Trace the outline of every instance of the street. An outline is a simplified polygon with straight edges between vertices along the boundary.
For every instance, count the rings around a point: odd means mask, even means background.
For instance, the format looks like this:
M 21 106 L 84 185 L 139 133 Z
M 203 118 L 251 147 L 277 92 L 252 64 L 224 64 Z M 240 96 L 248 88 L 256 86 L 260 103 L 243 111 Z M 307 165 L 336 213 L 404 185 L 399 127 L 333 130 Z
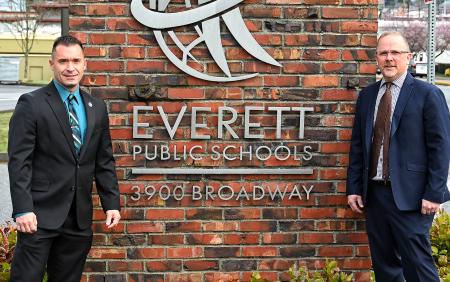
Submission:
M 7 164 L 5 163 L 0 163 L 0 206 L 2 207 L 0 210 L 0 225 L 4 224 L 6 221 L 11 220 L 12 207 L 11 202 L 9 188 L 9 179 L 8 175 Z
M 450 86 L 441 86 L 443 85 L 439 86 L 439 88 L 443 91 L 445 96 L 446 96 L 447 104 L 449 107 L 450 109 Z
M 40 87 L 33 86 L 11 85 L 0 85 L 0 111 L 13 110 L 16 104 L 18 99 L 22 94 L 30 92 Z

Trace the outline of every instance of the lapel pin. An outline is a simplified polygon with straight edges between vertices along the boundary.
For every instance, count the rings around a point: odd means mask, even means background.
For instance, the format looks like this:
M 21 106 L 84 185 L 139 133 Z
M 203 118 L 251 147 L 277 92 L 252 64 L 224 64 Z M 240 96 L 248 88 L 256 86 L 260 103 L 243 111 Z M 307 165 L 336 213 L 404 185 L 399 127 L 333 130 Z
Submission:
M 90 102 L 88 102 L 88 106 L 91 107 L 93 107 L 93 104 Z

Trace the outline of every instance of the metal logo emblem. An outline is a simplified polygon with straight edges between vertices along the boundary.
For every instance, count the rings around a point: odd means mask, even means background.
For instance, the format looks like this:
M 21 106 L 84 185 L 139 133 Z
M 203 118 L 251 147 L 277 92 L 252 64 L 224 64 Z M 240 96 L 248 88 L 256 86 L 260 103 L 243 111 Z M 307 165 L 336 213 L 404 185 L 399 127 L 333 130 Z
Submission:
M 137 21 L 146 26 L 152 28 L 156 39 L 160 47 L 169 60 L 182 71 L 196 78 L 208 81 L 219 82 L 226 82 L 239 81 L 255 77 L 259 73 L 237 76 L 232 76 L 230 71 L 221 40 L 220 19 L 221 17 L 230 32 L 239 44 L 251 55 L 257 59 L 268 64 L 280 67 L 282 66 L 268 54 L 258 43 L 253 37 L 245 24 L 241 14 L 239 8 L 234 6 L 245 0 L 198 0 L 199 7 L 181 12 L 168 13 L 164 13 L 170 1 L 171 0 L 150 0 L 149 9 L 144 6 L 141 0 L 132 0 L 131 5 L 131 12 Z M 191 54 L 191 50 L 203 42 L 204 42 L 212 58 L 225 76 L 212 76 L 204 72 L 201 72 L 193 68 L 188 65 L 188 57 L 195 62 L 199 63 L 197 59 Z M 173 30 L 174 28 L 188 25 L 195 24 L 194 28 L 198 35 L 196 39 L 187 46 L 183 45 Z M 168 35 L 182 52 L 182 59 L 178 58 L 169 48 L 163 37 L 163 31 L 167 31 Z M 192 8 L 190 0 L 185 0 L 185 4 L 186 8 Z

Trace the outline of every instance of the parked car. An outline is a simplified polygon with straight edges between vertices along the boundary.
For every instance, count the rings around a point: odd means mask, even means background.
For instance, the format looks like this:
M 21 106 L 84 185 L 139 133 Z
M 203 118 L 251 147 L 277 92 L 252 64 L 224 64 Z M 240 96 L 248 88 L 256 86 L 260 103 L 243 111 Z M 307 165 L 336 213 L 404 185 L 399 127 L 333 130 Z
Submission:
M 413 57 L 410 62 L 408 67 L 408 71 L 414 76 L 417 76 L 422 77 L 427 75 L 427 58 L 425 53 L 424 52 L 414 53 Z

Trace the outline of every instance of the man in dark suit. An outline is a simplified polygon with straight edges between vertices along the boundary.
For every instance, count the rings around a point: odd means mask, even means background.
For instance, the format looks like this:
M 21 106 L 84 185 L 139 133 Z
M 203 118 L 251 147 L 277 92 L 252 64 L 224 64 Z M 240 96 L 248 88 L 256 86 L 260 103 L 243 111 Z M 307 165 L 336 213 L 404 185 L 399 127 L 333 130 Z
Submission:
M 364 211 L 366 218 L 366 226 L 374 269 L 377 281 L 387 282 L 394 281 L 422 282 L 440 281 L 433 261 L 429 239 L 429 232 L 434 214 L 443 202 L 448 201 L 450 196 L 446 183 L 449 168 L 450 142 L 450 116 L 442 91 L 435 86 L 413 78 L 406 70 L 412 55 L 407 42 L 401 34 L 396 32 L 381 34 L 377 44 L 376 57 L 383 79 L 362 90 L 358 98 L 351 145 L 350 162 L 348 171 L 347 190 L 348 203 L 353 211 L 360 213 Z
M 105 103 L 79 89 L 79 83 L 86 67 L 82 43 L 72 36 L 62 36 L 54 42 L 50 66 L 54 73 L 54 79 L 50 84 L 33 92 L 21 96 L 10 122 L 8 151 L 10 186 L 14 217 L 17 225 L 18 239 L 12 263 L 11 280 L 24 282 L 41 281 L 46 268 L 49 281 L 80 281 L 85 261 L 91 246 L 92 238 L 91 224 L 93 207 L 91 194 L 94 178 L 103 209 L 106 213 L 106 224 L 110 229 L 119 223 L 120 214 L 119 192 L 109 130 L 109 123 Z

